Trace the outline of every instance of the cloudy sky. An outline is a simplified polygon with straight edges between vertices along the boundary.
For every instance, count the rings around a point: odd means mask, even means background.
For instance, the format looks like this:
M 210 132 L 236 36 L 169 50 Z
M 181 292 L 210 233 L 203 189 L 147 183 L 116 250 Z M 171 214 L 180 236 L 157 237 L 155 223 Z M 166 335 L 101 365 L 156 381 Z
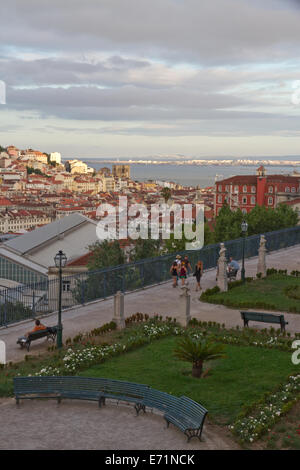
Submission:
M 63 0 L 10 0 L 0 5 L 0 78 L 6 85 L 6 104 L 0 104 L 0 145 L 14 144 L 22 148 L 37 148 L 47 152 L 60 151 L 64 157 L 143 157 L 153 155 L 180 154 L 198 157 L 300 155 L 300 0 Z

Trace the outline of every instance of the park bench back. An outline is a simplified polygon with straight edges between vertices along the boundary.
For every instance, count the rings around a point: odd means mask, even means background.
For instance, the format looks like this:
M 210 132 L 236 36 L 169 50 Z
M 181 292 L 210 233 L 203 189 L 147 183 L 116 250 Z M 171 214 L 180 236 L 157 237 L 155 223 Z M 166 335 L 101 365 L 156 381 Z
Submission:
M 260 312 L 242 311 L 241 312 L 241 316 L 244 322 L 244 326 L 248 326 L 248 322 L 251 320 L 254 321 L 270 323 L 280 324 L 282 332 L 283 331 L 285 330 L 285 325 L 289 323 L 285 321 L 284 316 L 285 315 L 278 315 Z
M 284 322 L 284 316 L 282 315 L 278 315 L 265 313 L 259 312 L 252 312 L 245 311 L 241 312 L 243 318 L 247 320 L 259 321 L 264 322 L 281 324 L 283 319 Z
M 130 383 L 104 378 L 95 378 L 75 376 L 37 376 L 35 377 L 14 377 L 14 387 L 16 393 L 27 393 L 32 390 L 35 392 L 48 393 L 46 392 L 61 393 L 71 391 L 77 392 L 89 390 L 90 391 L 99 391 L 113 395 L 126 395 L 139 397 L 144 395 L 149 386 L 141 384 Z
M 106 383 L 103 383 L 102 390 L 105 396 L 109 397 L 114 398 L 114 395 L 120 399 L 128 397 L 140 399 L 144 398 L 150 386 L 147 385 L 116 380 L 106 379 Z
M 150 408 L 155 408 L 159 410 L 164 412 L 170 409 L 170 410 L 178 407 L 179 403 L 179 398 L 163 392 L 150 388 L 146 391 L 146 395 L 144 401 L 144 405 Z
M 180 403 L 179 414 L 183 414 L 188 417 L 192 421 L 196 424 L 201 425 L 208 411 L 200 404 L 187 397 L 183 396 L 181 397 L 180 398 Z
M 45 329 L 36 331 L 29 333 L 28 337 L 28 341 L 33 341 L 40 338 L 47 336 L 48 336 L 49 332 L 48 328 Z

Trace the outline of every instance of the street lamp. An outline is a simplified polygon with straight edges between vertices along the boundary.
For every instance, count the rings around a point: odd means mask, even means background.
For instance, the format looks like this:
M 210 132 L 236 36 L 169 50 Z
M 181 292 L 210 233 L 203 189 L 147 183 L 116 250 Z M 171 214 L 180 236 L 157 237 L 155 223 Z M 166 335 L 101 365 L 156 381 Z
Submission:
M 57 340 L 57 348 L 62 348 L 62 323 L 61 319 L 62 305 L 62 268 L 66 265 L 67 259 L 66 255 L 64 254 L 62 250 L 59 250 L 59 251 L 54 258 L 55 264 L 56 267 L 59 268 L 59 296 L 58 315 L 58 319 Z
M 241 279 L 244 284 L 245 281 L 245 269 L 244 265 L 245 249 L 245 239 L 246 233 L 248 229 L 248 224 L 244 219 L 243 222 L 241 224 L 241 228 L 243 236 L 243 243 L 242 260 L 242 266 L 241 275 Z

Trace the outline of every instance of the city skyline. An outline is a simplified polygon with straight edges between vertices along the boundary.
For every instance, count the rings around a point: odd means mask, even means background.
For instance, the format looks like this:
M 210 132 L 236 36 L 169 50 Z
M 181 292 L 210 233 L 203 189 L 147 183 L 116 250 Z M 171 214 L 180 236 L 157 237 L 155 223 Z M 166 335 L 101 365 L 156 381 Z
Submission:
M 143 0 L 131 0 L 128 5 L 118 0 L 107 2 L 86 2 L 72 1 L 72 16 L 70 12 L 71 2 L 46 1 L 42 8 L 38 0 L 13 1 L 0 7 L 3 22 L 0 33 L 0 78 L 6 85 L 6 104 L 0 104 L 0 144 L 6 146 L 13 144 L 21 148 L 38 148 L 45 152 L 59 151 L 64 158 L 134 158 L 152 155 L 180 154 L 201 158 L 228 156 L 236 158 L 300 155 L 300 134 L 298 122 L 300 115 L 300 81 L 298 51 L 300 43 L 299 18 L 299 2 L 278 0 L 251 1 L 243 0 L 218 0 L 214 3 L 176 0 L 155 0 L 150 4 Z

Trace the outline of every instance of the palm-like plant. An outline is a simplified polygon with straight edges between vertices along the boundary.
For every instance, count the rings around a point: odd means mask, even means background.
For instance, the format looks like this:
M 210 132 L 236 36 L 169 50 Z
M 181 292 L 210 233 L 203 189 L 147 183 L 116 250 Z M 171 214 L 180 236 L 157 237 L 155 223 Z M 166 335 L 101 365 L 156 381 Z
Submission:
M 209 360 L 213 360 L 224 357 L 224 346 L 220 344 L 211 343 L 206 340 L 197 340 L 190 337 L 186 336 L 179 342 L 177 347 L 174 351 L 175 356 L 179 359 L 183 361 L 192 362 L 192 376 L 195 377 L 200 378 L 202 374 L 203 370 L 203 363 Z
M 161 196 L 164 198 L 165 202 L 166 204 L 167 202 L 170 198 L 172 193 L 171 189 L 168 187 L 164 187 L 161 191 Z

